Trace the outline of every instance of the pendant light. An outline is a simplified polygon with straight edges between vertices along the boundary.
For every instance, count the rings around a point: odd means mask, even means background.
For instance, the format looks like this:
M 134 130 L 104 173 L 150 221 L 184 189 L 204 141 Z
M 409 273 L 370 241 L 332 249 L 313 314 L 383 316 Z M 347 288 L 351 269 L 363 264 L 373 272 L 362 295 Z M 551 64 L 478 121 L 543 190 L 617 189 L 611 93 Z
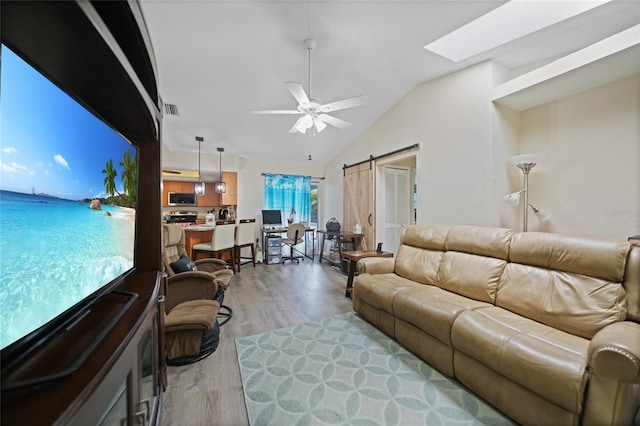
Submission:
M 198 177 L 199 181 L 194 184 L 194 191 L 197 196 L 203 196 L 205 193 L 205 184 L 202 180 L 200 168 L 201 143 L 205 140 L 203 139 L 205 138 L 196 136 L 195 138 L 198 143 Z
M 226 183 L 222 181 L 222 173 L 221 160 L 222 152 L 224 152 L 224 148 L 218 147 L 217 150 L 219 152 L 220 160 L 220 166 L 219 171 L 220 169 L 219 181 L 218 181 L 214 183 L 215 191 L 217 193 L 225 193 L 226 191 Z

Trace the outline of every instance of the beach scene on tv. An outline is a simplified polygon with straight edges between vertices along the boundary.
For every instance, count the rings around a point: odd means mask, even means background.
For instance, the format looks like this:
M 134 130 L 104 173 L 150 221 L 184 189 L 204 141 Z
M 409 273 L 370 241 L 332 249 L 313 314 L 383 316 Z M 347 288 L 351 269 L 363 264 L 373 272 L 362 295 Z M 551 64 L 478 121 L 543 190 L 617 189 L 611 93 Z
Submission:
M 1 53 L 0 110 L 0 265 L 0 350 L 35 330 L 128 271 L 133 267 L 137 178 L 137 156 L 135 148 L 120 135 L 52 83 L 3 45 Z

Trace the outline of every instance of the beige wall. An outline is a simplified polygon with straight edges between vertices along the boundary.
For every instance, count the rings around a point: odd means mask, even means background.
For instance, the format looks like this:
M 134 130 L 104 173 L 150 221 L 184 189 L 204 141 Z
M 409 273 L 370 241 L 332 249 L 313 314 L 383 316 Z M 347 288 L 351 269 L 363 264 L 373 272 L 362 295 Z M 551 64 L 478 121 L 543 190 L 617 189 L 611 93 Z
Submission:
M 326 167 L 327 191 L 331 195 L 325 205 L 325 216 L 342 218 L 342 165 L 364 160 L 371 154 L 376 156 L 417 143 L 421 145 L 416 154 L 418 205 L 418 223 L 497 225 L 499 221 L 495 190 L 494 157 L 492 135 L 494 131 L 492 124 L 493 105 L 488 100 L 495 76 L 496 69 L 491 63 L 487 62 L 435 80 L 426 82 L 418 86 L 394 106 L 357 139 L 334 158 Z
M 530 230 L 539 228 L 546 231 L 626 238 L 640 232 L 640 76 L 636 75 L 522 112 L 520 142 L 522 153 L 535 152 L 543 154 L 545 158 L 531 173 L 529 178 L 530 202 L 544 207 L 553 213 L 552 219 L 541 227 L 537 226 L 536 218 L 529 219 Z
M 251 160 L 240 158 L 238 162 L 238 218 L 259 218 L 262 209 L 264 205 L 264 177 L 261 173 L 276 173 L 302 175 L 316 177 L 324 177 L 324 168 L 321 166 L 298 163 L 275 162 Z M 322 197 L 323 189 L 321 183 L 320 193 Z M 318 202 L 322 203 L 322 198 Z
M 402 99 L 326 166 L 326 192 L 330 195 L 325 203 L 324 216 L 342 218 L 342 165 L 356 162 L 416 143 L 422 145 L 416 156 L 418 179 L 418 223 L 471 224 L 521 229 L 522 207 L 511 208 L 501 201 L 504 195 L 522 188 L 522 173 L 508 161 L 511 156 L 522 153 L 542 153 L 546 158 L 530 174 L 530 202 L 551 211 L 553 216 L 549 222 L 540 224 L 529 209 L 529 231 L 544 231 L 621 238 L 640 233 L 640 76 L 636 75 L 521 112 L 493 104 L 489 101 L 491 88 L 503 78 L 505 70 L 487 62 L 420 85 Z
M 257 217 L 263 207 L 264 191 L 264 172 L 300 174 L 326 178 L 321 185 L 321 223 L 334 216 L 342 221 L 342 166 L 418 143 L 422 146 L 416 154 L 416 167 L 418 175 L 418 223 L 471 224 L 521 229 L 521 208 L 511 208 L 502 202 L 502 196 L 522 188 L 522 173 L 507 161 L 511 156 L 520 153 L 541 153 L 546 157 L 530 174 L 530 202 L 553 212 L 550 222 L 540 224 L 530 213 L 529 230 L 623 238 L 640 233 L 640 75 L 626 78 L 521 112 L 490 103 L 490 90 L 503 78 L 504 69 L 487 62 L 417 86 L 324 167 L 295 163 L 254 161 L 230 156 L 223 157 L 223 169 L 238 172 L 238 217 Z M 163 166 L 197 164 L 197 152 L 189 154 L 172 153 L 163 156 Z M 203 169 L 217 171 L 217 156 L 203 157 Z

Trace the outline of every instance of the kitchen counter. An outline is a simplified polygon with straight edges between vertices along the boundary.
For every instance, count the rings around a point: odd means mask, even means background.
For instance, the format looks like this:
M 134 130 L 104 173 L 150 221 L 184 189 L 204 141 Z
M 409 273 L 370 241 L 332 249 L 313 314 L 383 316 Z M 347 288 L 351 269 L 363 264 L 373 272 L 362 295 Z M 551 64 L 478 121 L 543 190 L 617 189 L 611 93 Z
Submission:
M 203 225 L 191 225 L 183 227 L 185 234 L 185 249 L 189 257 L 193 259 L 192 252 L 192 247 L 196 244 L 202 243 L 211 242 L 213 234 L 215 227 Z
M 194 232 L 202 232 L 211 231 L 215 229 L 215 227 L 214 226 L 204 225 L 190 225 L 184 227 L 185 232 L 193 231 Z

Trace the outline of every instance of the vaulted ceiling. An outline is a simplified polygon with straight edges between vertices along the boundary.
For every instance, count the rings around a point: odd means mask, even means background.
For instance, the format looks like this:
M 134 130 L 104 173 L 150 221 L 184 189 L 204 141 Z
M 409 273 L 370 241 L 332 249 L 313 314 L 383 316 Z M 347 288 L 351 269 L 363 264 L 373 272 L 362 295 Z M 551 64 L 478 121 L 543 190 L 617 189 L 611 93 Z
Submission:
M 225 153 L 252 159 L 299 162 L 325 164 L 418 84 L 490 59 L 510 68 L 515 75 L 568 54 L 637 24 L 640 20 L 640 3 L 636 1 L 614 1 L 459 62 L 454 62 L 424 49 L 425 45 L 502 5 L 505 1 L 282 1 L 140 0 L 150 34 L 158 69 L 160 95 L 165 103 L 177 105 L 178 115 L 165 115 L 163 126 L 164 151 L 199 151 L 195 136 L 203 136 L 202 152 L 216 154 L 216 147 L 225 147 Z M 296 109 L 297 103 L 284 84 L 288 81 L 299 82 L 308 91 L 308 53 L 304 43 L 308 37 L 318 42 L 312 53 L 312 94 L 324 103 L 363 94 L 369 98 L 366 105 L 333 113 L 337 117 L 353 124 L 345 130 L 330 126 L 318 134 L 288 133 L 298 115 L 251 115 L 249 111 L 269 109 Z

